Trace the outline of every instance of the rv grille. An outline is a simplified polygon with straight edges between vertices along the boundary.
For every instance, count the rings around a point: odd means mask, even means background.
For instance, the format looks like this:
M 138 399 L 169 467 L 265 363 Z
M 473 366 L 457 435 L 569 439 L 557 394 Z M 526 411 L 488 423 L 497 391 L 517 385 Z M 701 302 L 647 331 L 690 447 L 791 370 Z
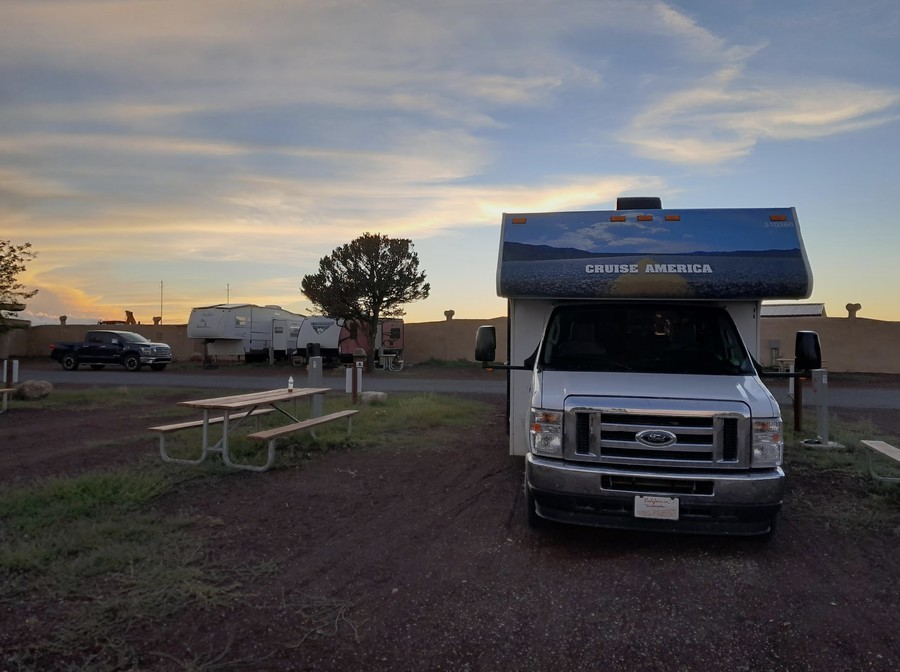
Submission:
M 568 459 L 626 465 L 663 465 L 690 468 L 747 466 L 742 464 L 742 435 L 749 432 L 749 418 L 735 413 L 693 412 L 680 414 L 676 411 L 654 414 L 639 410 L 632 412 L 621 408 L 611 410 L 579 408 L 570 410 L 569 419 L 574 421 L 565 439 L 566 451 Z

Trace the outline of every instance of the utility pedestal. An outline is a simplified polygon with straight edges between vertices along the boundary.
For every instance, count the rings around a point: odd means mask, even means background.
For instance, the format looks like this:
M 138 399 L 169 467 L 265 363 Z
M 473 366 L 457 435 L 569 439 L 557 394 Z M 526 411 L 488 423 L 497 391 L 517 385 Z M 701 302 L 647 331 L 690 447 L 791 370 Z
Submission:
M 810 371 L 812 384 L 812 397 L 817 409 L 817 438 L 804 440 L 802 445 L 830 448 L 845 448 L 842 444 L 830 441 L 829 434 L 828 382 L 827 369 L 814 369 Z

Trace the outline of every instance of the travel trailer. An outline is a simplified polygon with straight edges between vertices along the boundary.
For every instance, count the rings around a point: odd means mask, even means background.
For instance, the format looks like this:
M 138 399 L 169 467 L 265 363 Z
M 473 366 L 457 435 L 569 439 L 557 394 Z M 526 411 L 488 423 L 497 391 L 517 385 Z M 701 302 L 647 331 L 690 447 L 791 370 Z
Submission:
M 403 366 L 404 330 L 404 322 L 400 319 L 387 319 L 379 322 L 376 333 L 376 342 L 375 361 L 376 367 L 392 370 L 402 370 Z M 351 362 L 354 350 L 358 348 L 369 351 L 368 337 L 363 328 L 356 321 L 348 320 L 341 325 L 340 350 L 341 362 Z
M 362 330 L 352 321 L 320 316 L 299 315 L 273 305 L 261 306 L 250 304 L 218 304 L 192 309 L 187 328 L 187 337 L 203 339 L 208 357 L 240 357 L 246 360 L 263 359 L 277 360 L 291 358 L 296 361 L 306 360 L 308 345 L 315 344 L 326 365 L 335 366 L 342 362 L 353 362 L 353 349 L 361 347 L 368 352 L 368 342 Z M 380 323 L 377 336 L 376 364 L 394 370 L 402 369 L 403 335 L 403 320 L 387 320 Z
M 761 300 L 808 298 L 813 283 L 794 208 L 663 210 L 659 199 L 620 199 L 616 211 L 503 214 L 497 278 L 497 294 L 508 299 L 508 364 L 494 365 L 496 337 L 493 327 L 478 328 L 475 359 L 509 372 L 508 426 L 510 453 L 525 456 L 525 490 L 530 524 L 537 526 L 547 519 L 567 523 L 646 530 L 733 534 L 769 534 L 774 528 L 784 489 L 782 421 L 778 404 L 759 377 Z M 818 337 L 810 331 L 798 334 L 797 370 L 821 367 Z
M 281 359 L 291 356 L 295 352 L 305 317 L 273 305 L 261 306 L 250 304 L 219 304 L 192 309 L 187 326 L 187 337 L 204 340 L 207 355 L 211 357 L 241 357 L 247 360 L 272 358 Z M 334 328 L 333 320 L 330 326 L 335 335 L 334 346 L 336 351 L 338 328 Z M 321 333 L 328 331 L 326 326 Z

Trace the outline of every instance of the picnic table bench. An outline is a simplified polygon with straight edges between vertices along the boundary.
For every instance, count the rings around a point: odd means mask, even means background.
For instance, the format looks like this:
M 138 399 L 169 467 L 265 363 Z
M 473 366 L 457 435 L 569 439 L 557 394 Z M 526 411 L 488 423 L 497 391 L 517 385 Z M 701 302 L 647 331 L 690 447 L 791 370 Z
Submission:
M 862 440 L 861 443 L 870 449 L 868 453 L 868 466 L 870 474 L 874 479 L 884 482 L 900 482 L 900 477 L 892 477 L 880 475 L 875 473 L 872 461 L 872 457 L 876 452 L 881 454 L 900 463 L 900 449 L 897 448 L 883 441 L 875 440 Z
M 302 420 L 296 416 L 296 404 L 302 399 L 310 400 L 310 413 L 313 408 L 312 397 L 328 392 L 331 388 L 299 388 L 274 390 L 180 402 L 179 405 L 203 410 L 203 418 L 152 427 L 148 430 L 160 434 L 160 454 L 163 461 L 197 465 L 202 463 L 210 452 L 220 452 L 227 467 L 255 471 L 267 471 L 274 463 L 276 439 L 291 433 L 346 418 L 348 422 L 348 433 L 352 430 L 351 418 L 358 410 L 346 410 Z M 234 462 L 229 451 L 229 438 L 232 432 L 250 417 L 256 420 L 256 431 L 248 435 L 249 439 L 269 442 L 266 463 L 259 465 Z M 201 454 L 197 459 L 172 457 L 166 450 L 165 441 L 166 435 L 179 430 L 202 427 Z M 281 414 L 293 422 L 272 429 L 260 430 L 259 416 L 274 412 Z M 214 444 L 210 445 L 209 430 L 212 425 L 222 425 L 222 437 Z M 285 409 L 284 405 L 289 402 L 294 404 L 293 414 Z M 211 416 L 210 411 L 221 411 L 221 415 Z

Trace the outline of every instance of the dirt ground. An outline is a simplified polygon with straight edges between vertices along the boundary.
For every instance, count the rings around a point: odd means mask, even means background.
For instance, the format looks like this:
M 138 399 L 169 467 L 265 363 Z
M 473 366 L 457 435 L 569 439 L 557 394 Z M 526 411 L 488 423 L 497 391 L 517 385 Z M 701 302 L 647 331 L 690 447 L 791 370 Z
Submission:
M 527 527 L 521 486 L 523 461 L 508 455 L 501 397 L 484 397 L 494 407 L 490 424 L 463 430 L 455 440 L 410 451 L 339 451 L 305 462 L 302 467 L 189 482 L 157 503 L 158 511 L 206 520 L 193 529 L 203 553 L 221 566 L 267 567 L 242 586 L 248 597 L 224 610 L 199 608 L 124 634 L 142 653 L 141 670 L 722 670 L 900 670 L 900 528 L 874 524 L 850 530 L 818 512 L 823 503 L 854 507 L 874 494 L 867 478 L 803 469 L 789 475 L 789 490 L 777 532 L 771 541 L 697 536 L 651 535 L 561 526 L 535 532 Z M 0 485 L 153 458 L 158 444 L 127 409 L 65 415 L 18 405 L 0 420 Z M 0 602 L 0 664 L 36 627 L 22 610 Z M 840 417 L 867 417 L 884 433 L 900 434 L 900 411 L 853 411 L 839 411 Z M 313 628 L 306 610 L 311 600 L 320 600 L 328 627 Z M 161 407 L 184 398 L 176 389 Z M 207 661 L 191 668 L 182 661 Z

